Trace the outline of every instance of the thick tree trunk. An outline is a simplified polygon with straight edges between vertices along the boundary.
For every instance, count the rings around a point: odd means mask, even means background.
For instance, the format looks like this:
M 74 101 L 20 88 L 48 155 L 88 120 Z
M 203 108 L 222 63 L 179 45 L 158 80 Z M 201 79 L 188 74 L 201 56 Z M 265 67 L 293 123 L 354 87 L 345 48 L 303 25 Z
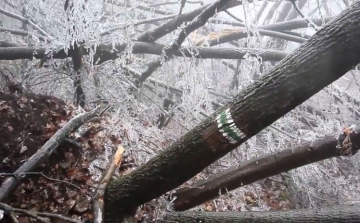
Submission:
M 342 222 L 347 223 L 354 222 L 360 222 L 359 204 L 355 205 L 350 205 L 327 207 L 319 210 L 313 209 L 309 209 L 286 211 L 252 212 L 182 212 L 168 213 L 164 216 L 164 220 L 157 221 L 160 223 L 166 223 L 170 222 L 185 223 L 239 223 L 243 222 L 250 223 L 289 223 L 287 222 L 296 223 L 331 223 L 335 222 L 338 223 Z
M 105 205 L 104 209 L 105 223 L 120 222 L 124 215 L 133 213 L 137 206 L 149 201 L 182 184 L 194 176 L 215 161 L 231 151 L 318 92 L 323 88 L 339 78 L 360 62 L 360 30 L 358 26 L 360 22 L 360 1 L 356 1 L 336 18 L 329 23 L 297 50 L 283 60 L 267 74 L 239 94 L 227 105 L 201 123 L 178 140 L 170 147 L 130 174 L 109 183 L 104 195 Z
M 349 149 L 349 151 L 345 151 L 345 155 L 352 150 L 350 154 L 355 154 L 360 148 L 360 129 L 357 129 L 348 136 L 345 132 L 335 138 L 333 134 L 313 142 L 307 143 L 300 146 L 288 149 L 278 152 L 266 155 L 243 163 L 238 167 L 234 167 L 219 173 L 212 177 L 206 180 L 198 182 L 191 186 L 179 189 L 172 195 L 176 197 L 173 206 L 176 211 L 183 211 L 192 208 L 218 196 L 220 191 L 224 194 L 239 187 L 250 184 L 258 180 L 284 172 L 312 163 L 322 160 L 341 155 L 343 150 L 338 148 L 340 144 L 340 148 Z

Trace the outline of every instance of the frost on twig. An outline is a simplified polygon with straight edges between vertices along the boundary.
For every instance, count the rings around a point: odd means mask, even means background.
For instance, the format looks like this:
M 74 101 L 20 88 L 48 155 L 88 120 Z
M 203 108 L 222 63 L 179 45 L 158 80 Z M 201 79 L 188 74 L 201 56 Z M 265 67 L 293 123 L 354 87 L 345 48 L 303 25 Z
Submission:
M 47 33 L 41 28 L 37 25 L 28 19 L 18 15 L 16 15 L 12 13 L 0 8 L 0 13 L 15 19 L 23 22 L 28 23 L 35 29 L 39 31 L 42 35 L 46 36 L 49 40 L 53 40 L 54 38 Z

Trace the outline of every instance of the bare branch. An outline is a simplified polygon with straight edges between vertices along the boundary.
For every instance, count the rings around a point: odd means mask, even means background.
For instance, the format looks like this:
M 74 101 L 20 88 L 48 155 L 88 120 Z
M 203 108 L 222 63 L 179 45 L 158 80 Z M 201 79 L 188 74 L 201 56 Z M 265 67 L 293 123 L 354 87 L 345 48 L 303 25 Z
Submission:
M 11 216 L 13 212 L 14 214 L 15 212 L 23 214 L 28 216 L 39 221 L 39 222 L 48 223 L 50 222 L 46 220 L 31 212 L 21 209 L 14 208 L 11 206 L 4 203 L 0 202 L 0 209 L 4 210 L 5 212 L 10 213 Z M 13 219 L 13 216 L 12 217 Z
M 40 217 L 43 217 L 56 218 L 65 221 L 75 223 L 79 223 L 81 222 L 61 215 L 48 213 L 40 212 L 32 212 L 22 209 L 14 208 L 11 206 L 4 203 L 0 202 L 0 209 L 4 210 L 4 211 L 9 213 L 10 212 L 17 213 L 28 216 L 37 220 L 44 223 L 48 223 L 50 222 L 44 219 Z
M 315 24 L 305 17 L 303 13 L 301 11 L 299 7 L 297 6 L 296 1 L 297 0 L 288 0 L 290 1 L 297 12 L 308 24 L 310 26 L 316 31 L 320 30 L 319 29 Z
M 16 178 L 20 178 L 24 176 L 25 175 L 39 175 L 51 181 L 54 181 L 64 183 L 72 186 L 80 191 L 81 189 L 81 188 L 72 183 L 68 181 L 57 179 L 52 178 L 40 172 L 24 172 L 20 174 L 12 173 L 0 173 L 0 176 L 14 176 Z
M 229 10 L 225 10 L 226 13 L 230 16 L 237 21 L 241 23 L 244 23 L 244 21 L 232 14 Z
M 42 29 L 37 25 L 31 21 L 30 20 L 18 15 L 16 15 L 12 13 L 0 8 L 0 13 L 23 22 L 26 23 L 30 24 L 33 28 L 37 30 L 43 35 L 47 37 L 48 39 L 53 40 L 54 38 L 48 34 Z
M 178 15 L 181 15 L 182 13 L 183 8 L 184 8 L 187 1 L 188 0 L 181 0 L 181 1 L 180 5 L 181 3 L 180 9 Z
M 151 7 L 156 7 L 164 5 L 178 4 L 178 1 L 174 2 L 168 2 L 155 4 L 148 6 Z M 189 4 L 201 4 L 202 6 L 203 2 L 204 1 L 185 1 Z
M 143 24 L 155 22 L 164 20 L 171 19 L 177 16 L 176 14 L 172 15 L 168 15 L 160 17 L 148 19 L 141 20 L 133 24 L 119 26 L 103 32 L 98 35 L 103 36 L 110 34 L 110 33 L 120 29 L 125 29 L 131 26 L 137 26 Z

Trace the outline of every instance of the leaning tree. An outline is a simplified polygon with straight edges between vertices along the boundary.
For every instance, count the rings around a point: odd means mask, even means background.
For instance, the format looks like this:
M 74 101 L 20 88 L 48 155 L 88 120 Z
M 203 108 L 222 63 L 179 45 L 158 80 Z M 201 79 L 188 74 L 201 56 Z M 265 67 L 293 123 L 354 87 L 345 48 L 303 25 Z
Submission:
M 2 74 L 9 92 L 1 96 L 2 120 L 12 120 L 8 123 L 24 123 L 25 129 L 17 128 L 15 134 L 8 134 L 5 138 L 14 139 L 35 132 L 40 136 L 27 138 L 17 148 L 24 155 L 7 175 L 0 189 L 0 201 L 7 201 L 23 187 L 22 182 L 33 174 L 51 180 L 45 174 L 33 171 L 44 167 L 47 159 L 57 163 L 54 155 L 59 150 L 67 160 L 72 152 L 62 151 L 64 146 L 81 151 L 80 162 L 73 160 L 76 165 L 86 165 L 93 175 L 97 186 L 92 187 L 81 181 L 83 191 L 85 187 L 92 193 L 91 203 L 94 222 L 119 222 L 136 214 L 138 207 L 168 193 L 167 205 L 177 211 L 187 210 L 238 188 L 292 170 L 292 183 L 299 186 L 299 180 L 306 171 L 313 170 L 313 174 L 330 176 L 338 167 L 325 162 L 308 169 L 294 169 L 312 163 L 344 155 L 356 154 L 360 144 L 356 123 L 360 102 L 353 97 L 353 91 L 344 90 L 357 85 L 356 66 L 360 61 L 357 23 L 359 24 L 360 2 L 340 1 L 345 10 L 335 16 L 327 9 L 337 7 L 327 3 L 305 7 L 307 0 L 278 2 L 221 0 L 204 4 L 194 10 L 189 7 L 200 2 L 181 1 L 177 13 L 166 11 L 174 2 L 155 3 L 149 2 L 106 2 L 96 0 L 49 2 L 34 0 L 25 3 L 20 1 L 5 1 L 0 13 L 5 19 L 0 31 L 6 32 L 0 44 L 0 59 L 6 62 Z M 251 218 L 255 222 L 263 221 L 272 222 L 290 218 L 299 222 L 324 221 L 334 220 L 339 221 L 359 221 L 355 206 L 342 206 L 335 211 L 336 207 L 315 212 L 310 210 L 272 213 L 226 214 L 229 223 Z M 180 213 L 168 213 L 160 217 L 161 221 L 208 222 L 220 222 L 224 214 Z M 44 217 L 62 218 L 39 212 L 26 211 L 1 203 L 0 207 L 16 222 L 16 215 L 26 215 L 44 222 Z M 120 163 L 124 153 L 142 165 L 131 171 L 127 171 L 115 179 L 111 179 Z M 105 153 L 88 163 L 83 147 L 104 149 Z M 50 94 L 74 103 L 78 108 L 64 106 L 64 102 L 38 93 Z M 34 104 L 46 101 L 43 114 L 30 109 Z M 205 178 L 204 172 L 215 170 L 220 173 L 192 184 L 196 177 Z M 41 120 L 47 125 L 37 125 L 33 119 L 26 121 L 28 116 L 51 118 Z M 69 174 L 76 166 L 59 164 Z M 92 111 L 70 118 L 82 110 L 95 107 Z M 238 18 L 237 10 L 242 7 L 245 21 Z M 235 163 L 260 155 L 265 155 L 238 165 Z M 76 130 L 87 121 L 92 123 L 86 129 Z M 78 202 L 68 210 L 79 212 Z M 6 123 L 6 130 L 13 131 L 15 125 Z M 236 166 L 226 170 L 224 162 Z M 36 140 L 40 143 L 29 145 L 25 143 Z M 344 164 L 340 159 L 333 159 L 334 163 Z M 325 9 L 327 17 L 323 15 L 321 9 Z M 46 138 L 41 138 L 43 132 L 47 133 Z M 315 13 L 320 18 L 311 18 Z M 304 29 L 305 33 L 293 30 Z M 10 144 L 5 141 L 7 151 Z M 21 11 L 16 8 L 22 3 Z M 355 191 L 346 196 L 356 195 Z

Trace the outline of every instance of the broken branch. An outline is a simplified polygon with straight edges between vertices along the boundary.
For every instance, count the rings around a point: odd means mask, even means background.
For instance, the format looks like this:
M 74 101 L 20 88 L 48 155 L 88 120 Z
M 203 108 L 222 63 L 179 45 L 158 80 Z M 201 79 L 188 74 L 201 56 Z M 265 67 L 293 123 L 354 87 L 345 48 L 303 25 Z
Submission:
M 18 169 L 13 173 L 21 177 L 10 177 L 5 180 L 2 185 L 0 189 L 0 201 L 5 199 L 17 186 L 20 181 L 25 175 L 22 174 L 25 172 L 29 172 L 37 167 L 45 161 L 57 148 L 66 138 L 68 135 L 78 129 L 79 127 L 92 118 L 99 112 L 100 106 L 95 109 L 89 112 L 80 114 L 73 118 L 53 135 L 36 153 Z
M 93 205 L 94 212 L 94 216 L 93 223 L 102 223 L 103 221 L 103 215 L 102 217 L 103 212 L 103 208 L 104 204 L 103 199 L 104 191 L 107 186 L 108 183 L 111 179 L 114 174 L 115 170 L 120 167 L 121 162 L 124 151 L 124 148 L 120 145 L 119 145 L 117 150 L 109 167 L 107 171 L 105 172 L 103 177 L 99 184 L 94 196 Z

